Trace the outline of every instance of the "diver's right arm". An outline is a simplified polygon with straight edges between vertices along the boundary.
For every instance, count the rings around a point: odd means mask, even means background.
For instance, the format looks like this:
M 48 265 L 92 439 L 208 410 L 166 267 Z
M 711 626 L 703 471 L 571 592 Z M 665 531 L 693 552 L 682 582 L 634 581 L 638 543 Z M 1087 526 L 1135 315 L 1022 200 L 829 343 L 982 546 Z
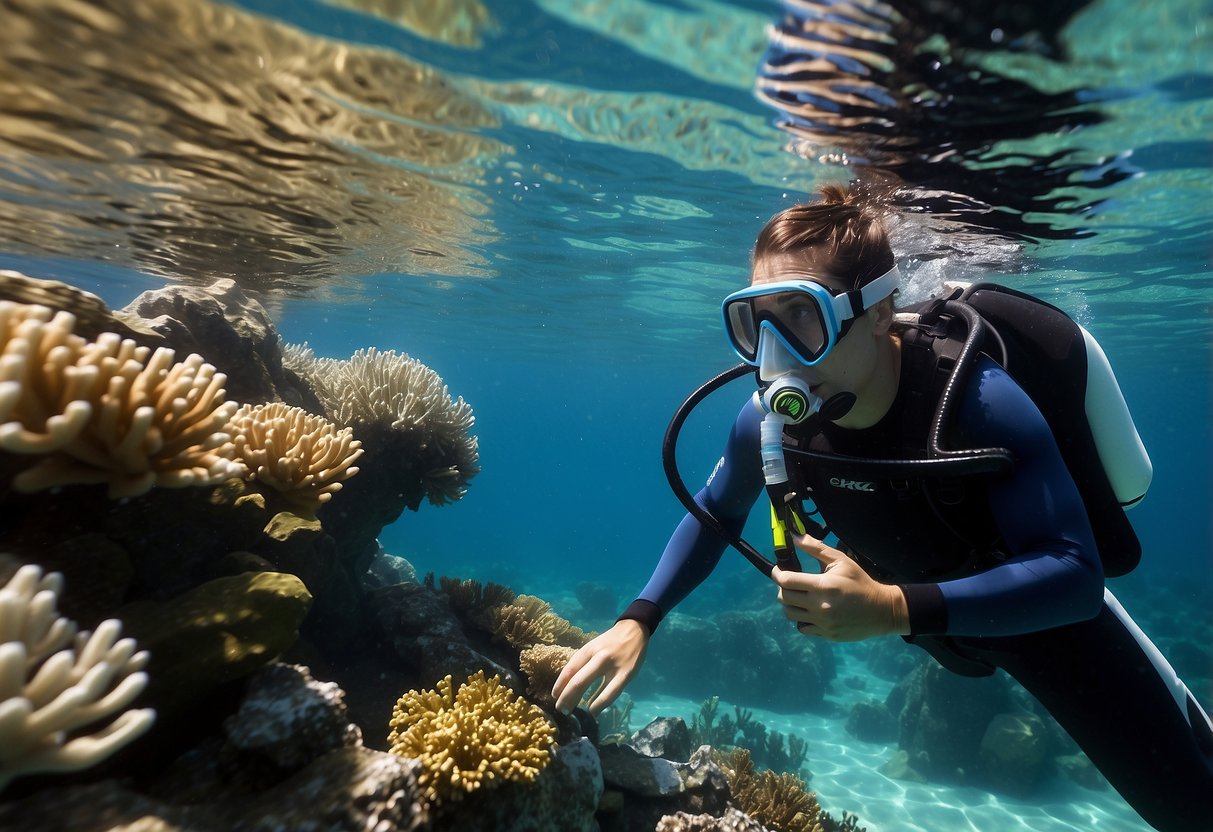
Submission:
M 552 692 L 558 711 L 571 712 L 597 678 L 604 683 L 588 707 L 595 716 L 612 703 L 640 668 L 649 639 L 664 615 L 705 579 L 719 561 L 727 543 L 688 513 L 673 533 L 654 572 L 639 598 L 628 607 L 613 627 L 575 652 L 558 678 Z M 720 521 L 731 534 L 739 535 L 754 501 L 764 488 L 759 452 L 759 428 L 763 414 L 752 401 L 747 401 L 736 419 L 723 454 L 706 485 L 695 497 L 697 503 Z

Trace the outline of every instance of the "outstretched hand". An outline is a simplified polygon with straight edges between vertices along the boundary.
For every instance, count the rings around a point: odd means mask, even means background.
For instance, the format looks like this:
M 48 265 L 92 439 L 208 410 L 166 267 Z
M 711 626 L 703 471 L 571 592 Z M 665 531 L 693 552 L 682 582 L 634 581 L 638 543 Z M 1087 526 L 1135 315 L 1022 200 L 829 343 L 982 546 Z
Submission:
M 609 630 L 594 638 L 572 655 L 553 686 L 552 694 L 558 711 L 569 714 L 580 702 L 585 693 L 597 681 L 601 680 L 601 685 L 588 705 L 588 711 L 596 717 L 612 703 L 639 669 L 646 651 L 649 637 L 648 631 L 636 621 L 625 619 L 619 621 Z
M 778 599 L 787 618 L 796 622 L 802 632 L 838 642 L 856 641 L 879 635 L 909 633 L 908 612 L 904 595 L 898 587 L 880 583 L 867 574 L 859 565 L 844 553 L 807 534 L 794 537 L 795 548 L 817 560 L 823 566 L 820 574 L 784 571 L 776 567 L 770 575 L 779 588 Z

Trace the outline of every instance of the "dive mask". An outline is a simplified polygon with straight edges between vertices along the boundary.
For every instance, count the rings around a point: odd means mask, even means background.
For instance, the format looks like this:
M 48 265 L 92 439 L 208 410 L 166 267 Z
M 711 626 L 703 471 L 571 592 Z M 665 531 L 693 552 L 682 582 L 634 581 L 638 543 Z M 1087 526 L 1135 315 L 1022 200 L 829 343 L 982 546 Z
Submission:
M 804 278 L 758 284 L 731 294 L 723 300 L 722 311 L 726 333 L 733 348 L 745 363 L 763 368 L 764 375 L 797 369 L 796 365 L 813 366 L 824 358 L 848 331 L 855 318 L 892 293 L 897 287 L 901 272 L 895 267 L 859 289 L 835 295 L 823 285 Z

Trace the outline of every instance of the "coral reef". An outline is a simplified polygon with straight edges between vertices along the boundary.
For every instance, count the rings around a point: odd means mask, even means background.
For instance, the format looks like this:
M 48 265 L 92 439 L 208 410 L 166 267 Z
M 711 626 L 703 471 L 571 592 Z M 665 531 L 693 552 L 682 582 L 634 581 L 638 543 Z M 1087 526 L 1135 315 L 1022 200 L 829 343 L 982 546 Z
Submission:
M 764 768 L 778 772 L 798 772 L 807 758 L 808 746 L 806 741 L 794 735 L 786 737 L 776 731 L 768 731 L 766 726 L 754 719 L 750 711 L 734 705 L 734 716 L 724 715 L 717 720 L 720 698 L 713 696 L 701 703 L 700 710 L 692 717 L 690 732 L 693 743 L 710 745 L 726 749 L 741 747 L 750 752 L 756 762 Z
M 509 587 L 491 582 L 484 584 L 473 579 L 461 579 L 444 576 L 438 579 L 438 588 L 449 600 L 452 610 L 463 615 L 474 615 L 494 606 L 511 603 L 518 595 Z M 428 573 L 424 582 L 426 586 L 432 589 L 436 586 L 433 573 Z
M 424 767 L 420 780 L 430 802 L 438 804 L 459 798 L 482 787 L 498 785 L 502 781 L 531 782 L 550 761 L 555 730 L 539 709 L 501 684 L 499 676 L 487 680 L 481 670 L 455 691 L 450 675 L 438 683 L 437 690 L 409 691 L 399 699 L 391 721 L 389 740 L 392 753 L 420 759 Z
M 552 704 L 551 691 L 556 679 L 574 652 L 574 648 L 556 645 L 538 644 L 521 651 L 519 659 L 520 665 L 528 680 L 528 693 L 537 700 Z
M 495 638 L 521 650 L 536 644 L 556 645 L 577 648 L 582 646 L 593 637 L 554 612 L 546 601 L 531 595 L 519 595 L 510 602 L 490 606 L 473 619 Z
M 275 490 L 310 515 L 342 487 L 342 482 L 359 472 L 353 464 L 362 454 L 361 443 L 354 439 L 350 428 L 338 429 L 331 422 L 280 402 L 260 405 L 244 405 L 235 412 L 227 424 L 237 458 L 247 466 L 252 477 Z
M 151 709 L 127 709 L 148 683 L 143 669 L 149 654 L 137 651 L 134 639 L 120 639 L 121 624 L 113 619 L 102 622 L 93 632 L 77 632 L 75 624 L 57 615 L 56 602 L 62 588 L 62 577 L 55 572 L 44 576 L 39 566 L 25 565 L 0 590 L 0 790 L 18 776 L 39 772 L 63 772 L 91 767 L 148 731 L 156 715 Z M 77 736 L 76 731 L 117 715 L 116 719 L 93 733 Z
M 0 447 L 11 453 L 40 455 L 42 459 L 13 478 L 17 490 L 30 492 L 71 484 L 107 483 L 110 497 L 142 495 L 155 486 L 178 487 L 213 484 L 244 473 L 244 467 L 231 459 L 230 437 L 222 429 L 238 405 L 224 400 L 225 376 L 195 353 L 177 363 L 173 349 L 163 348 L 152 351 L 114 333 L 104 333 L 90 343 L 73 334 L 74 316 L 46 308 L 0 302 L 0 347 L 3 351 L 0 400 Z
M 190 719 L 202 701 L 223 684 L 249 675 L 274 659 L 296 642 L 300 626 L 312 605 L 312 597 L 300 579 L 292 574 L 269 572 L 246 572 L 209 581 L 165 602 L 136 601 L 119 609 L 128 630 L 150 651 L 148 697 L 166 717 Z
M 657 826 L 655 832 L 770 832 L 764 826 L 734 807 L 729 807 L 721 818 L 706 814 L 692 815 L 686 812 L 680 812 L 662 817 Z
M 431 503 L 439 505 L 462 498 L 472 477 L 479 471 L 477 440 L 470 432 L 475 420 L 471 409 L 462 398 L 453 401 L 441 376 L 415 359 L 393 351 L 359 350 L 347 361 L 314 357 L 309 348 L 287 348 L 283 355 L 287 366 L 308 380 L 330 419 L 355 429 L 360 436 L 369 428 L 375 427 L 395 434 L 411 436 L 414 445 L 425 452 L 419 460 L 425 493 Z
M 762 824 L 780 832 L 826 832 L 821 820 L 822 811 L 815 796 L 805 789 L 805 782 L 795 775 L 756 770 L 749 752 L 741 747 L 721 758 L 735 803 L 750 817 Z

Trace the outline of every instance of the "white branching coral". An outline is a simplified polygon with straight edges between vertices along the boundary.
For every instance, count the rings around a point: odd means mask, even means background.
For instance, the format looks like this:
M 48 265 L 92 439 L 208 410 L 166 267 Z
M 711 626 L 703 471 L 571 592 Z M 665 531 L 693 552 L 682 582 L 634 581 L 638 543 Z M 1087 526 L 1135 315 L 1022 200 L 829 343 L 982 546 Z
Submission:
M 47 307 L 0 301 L 0 447 L 7 449 L 20 448 L 29 454 L 53 451 L 68 443 L 82 431 L 91 411 L 87 403 L 74 399 L 82 375 L 74 368 L 86 341 L 73 333 L 75 318 L 68 312 L 55 312 Z
M 431 465 L 423 474 L 427 498 L 435 504 L 458 500 L 466 493 L 467 482 L 479 471 L 477 438 L 470 433 L 475 421 L 472 409 L 462 398 L 452 399 L 446 385 L 438 374 L 418 360 L 393 351 L 381 352 L 373 348 L 358 351 L 347 361 L 317 357 L 305 346 L 287 346 L 284 350 L 284 364 L 308 380 L 330 419 L 358 430 L 360 426 L 380 426 L 410 437 L 422 460 Z
M 555 730 L 540 710 L 502 684 L 499 675 L 487 680 L 480 670 L 454 692 L 451 675 L 438 682 L 437 690 L 409 691 L 400 698 L 394 710 L 389 738 L 391 752 L 421 760 L 423 768 L 419 781 L 432 804 L 456 799 L 483 787 L 498 785 L 502 781 L 531 782 L 551 760 L 550 747 L 555 742 Z
M 126 710 L 147 685 L 147 652 L 137 652 L 133 638 L 120 639 L 121 625 L 117 620 L 105 620 L 93 631 L 77 632 L 76 624 L 58 615 L 56 604 L 64 582 L 58 573 L 43 574 L 39 566 L 29 565 L 21 567 L 0 591 L 0 790 L 16 777 L 27 774 L 72 771 L 93 766 L 147 731 L 155 717 L 153 709 Z M 80 730 L 117 715 L 116 719 L 93 733 L 80 735 Z
M 171 349 L 152 351 L 110 332 L 89 343 L 72 334 L 73 316 L 44 307 L 0 302 L 0 450 L 44 456 L 12 480 L 19 491 L 32 492 L 69 484 L 108 483 L 110 497 L 137 496 L 156 486 L 173 487 L 213 484 L 246 474 L 244 466 L 232 459 L 233 448 L 224 427 L 238 405 L 224 400 L 225 376 L 195 354 L 178 363 Z
M 361 443 L 354 439 L 351 428 L 338 429 L 332 422 L 298 408 L 280 403 L 246 405 L 238 409 L 226 427 L 232 437 L 236 455 L 248 468 L 252 477 L 277 491 L 309 512 L 313 512 L 343 486 L 342 482 L 359 471 L 353 464 L 362 454 Z

